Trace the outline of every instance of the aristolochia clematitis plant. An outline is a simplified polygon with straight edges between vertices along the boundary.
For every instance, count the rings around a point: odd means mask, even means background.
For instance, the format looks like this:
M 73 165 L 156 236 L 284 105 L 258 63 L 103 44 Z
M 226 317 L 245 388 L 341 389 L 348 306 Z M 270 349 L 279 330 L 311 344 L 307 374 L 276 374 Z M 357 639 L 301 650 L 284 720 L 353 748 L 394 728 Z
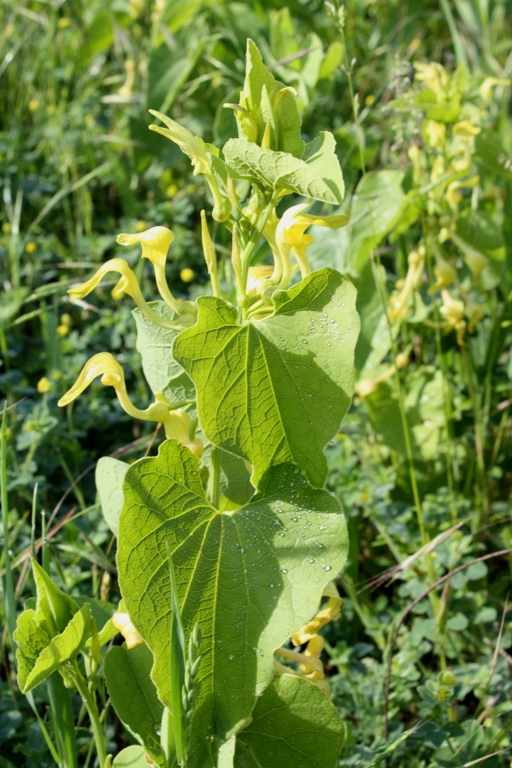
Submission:
M 192 161 L 195 173 L 204 175 L 214 200 L 213 217 L 232 233 L 231 284 L 218 268 L 215 247 L 202 211 L 202 241 L 213 292 L 193 302 L 175 299 L 166 281 L 165 263 L 174 235 L 161 225 L 137 235 L 119 235 L 118 242 L 125 247 L 140 243 L 143 257 L 151 260 L 161 301 L 145 302 L 133 271 L 121 257 L 105 262 L 90 280 L 69 292 L 75 297 L 87 296 L 108 272 L 120 275 L 112 296 L 129 295 L 137 305 L 134 314 L 144 371 L 155 400 L 142 411 L 129 398 L 122 368 L 109 352 L 95 355 L 85 366 L 74 386 L 59 401 L 65 407 L 99 375 L 103 384 L 113 387 L 123 409 L 135 418 L 162 424 L 166 438 L 155 458 L 144 458 L 131 465 L 106 457 L 99 461 L 96 480 L 105 518 L 117 538 L 117 563 L 123 602 L 108 622 L 95 601 L 74 600 L 64 595 L 36 563 L 37 601 L 20 616 L 17 634 L 20 687 L 25 693 L 59 669 L 67 686 L 79 689 L 90 717 L 101 768 L 110 765 L 94 690 L 102 674 L 116 714 L 141 744 L 122 751 L 112 765 L 262 768 L 334 768 L 343 741 L 343 725 L 329 699 L 322 661 L 323 640 L 317 631 L 338 614 L 342 604 L 332 580 L 344 565 L 347 554 L 346 523 L 338 501 L 323 488 L 327 473 L 324 446 L 337 434 L 353 392 L 353 354 L 359 326 L 352 283 L 332 268 L 310 271 L 307 250 L 313 239 L 306 231 L 311 225 L 338 228 L 347 222 L 343 215 L 320 216 L 305 212 L 313 200 L 338 205 L 345 191 L 332 133 L 324 132 L 307 144 L 302 139 L 295 91 L 278 83 L 264 65 L 255 44 L 248 42 L 246 81 L 235 111 L 239 137 L 227 141 L 222 150 L 206 143 L 164 115 L 152 112 L 166 127 L 150 126 L 179 145 Z M 262 241 L 273 263 L 251 263 Z M 127 644 L 101 651 L 119 630 Z M 285 209 L 285 198 L 293 193 L 307 200 Z

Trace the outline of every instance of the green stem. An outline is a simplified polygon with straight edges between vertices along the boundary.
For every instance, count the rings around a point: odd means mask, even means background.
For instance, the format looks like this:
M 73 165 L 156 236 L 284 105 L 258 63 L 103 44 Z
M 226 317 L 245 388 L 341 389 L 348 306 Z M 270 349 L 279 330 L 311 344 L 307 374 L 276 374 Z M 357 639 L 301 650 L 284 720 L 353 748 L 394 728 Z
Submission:
M 86 708 L 89 716 L 91 729 L 94 738 L 99 765 L 99 768 L 104 768 L 107 756 L 105 739 L 102 728 L 95 697 L 88 687 L 87 682 L 80 671 L 77 661 L 75 659 L 70 666 L 70 674 Z
M 480 527 L 481 521 L 481 516 L 480 512 L 482 508 L 487 517 L 489 513 L 489 505 L 485 463 L 484 452 L 484 436 L 482 432 L 482 425 L 480 415 L 481 411 L 480 404 L 480 393 L 475 387 L 473 379 L 472 372 L 467 352 L 464 346 L 461 346 L 461 354 L 465 376 L 472 403 L 474 422 L 475 442 L 477 465 L 477 472 L 479 484 L 479 496 L 477 508 L 477 513 L 473 521 L 473 531 L 475 531 Z
M 442 378 L 443 402 L 446 424 L 446 460 L 447 482 L 450 495 L 450 501 L 452 522 L 456 522 L 457 518 L 457 512 L 455 504 L 454 485 L 453 469 L 454 461 L 454 455 L 452 449 L 453 425 L 453 414 L 451 406 L 451 397 L 446 362 L 441 343 L 439 310 L 437 302 L 434 300 L 435 335 L 437 355 L 440 363 Z M 430 285 L 434 285 L 434 279 L 432 265 L 432 256 L 431 249 L 427 247 L 427 267 Z
M 65 686 L 59 672 L 54 672 L 47 680 L 47 688 L 54 725 L 55 735 L 60 748 L 61 764 L 64 768 L 78 768 L 78 757 L 74 718 L 70 691 Z
M 422 506 L 415 471 L 410 435 L 405 407 L 404 396 L 399 370 L 395 368 L 395 377 L 402 428 L 406 450 L 407 460 L 411 485 L 422 546 L 426 545 L 429 540 L 424 524 Z M 398 353 L 387 309 L 388 301 L 385 285 L 382 284 L 377 271 L 382 274 L 383 269 L 378 251 L 372 251 L 372 265 L 374 278 L 380 297 L 388 329 L 393 360 L 395 361 Z M 436 582 L 433 559 L 430 552 L 426 557 L 426 562 L 428 577 L 431 584 Z M 430 591 L 432 606 L 437 620 L 439 610 L 439 599 L 436 592 Z M 375 269 L 375 258 L 377 262 L 378 270 Z
M 0 450 L 0 466 L 1 503 L 2 513 L 4 547 L 5 577 L 5 612 L 12 654 L 14 654 L 16 649 L 16 645 L 13 639 L 13 635 L 16 625 L 16 607 L 13 576 L 12 575 L 9 546 L 8 496 L 7 489 L 7 453 L 6 449 L 7 441 L 7 414 L 6 403 L 4 406 L 2 420 Z
M 274 191 L 269 202 L 260 215 L 257 224 L 253 229 L 249 238 L 242 251 L 241 257 L 243 274 L 242 272 L 244 292 L 245 294 L 245 289 L 250 263 L 256 247 L 262 235 L 269 216 L 276 204 L 279 194 Z
M 210 472 L 208 484 L 208 496 L 210 501 L 215 508 L 218 509 L 220 501 L 220 487 L 221 465 L 221 452 L 219 448 L 213 447 L 211 452 L 210 463 Z

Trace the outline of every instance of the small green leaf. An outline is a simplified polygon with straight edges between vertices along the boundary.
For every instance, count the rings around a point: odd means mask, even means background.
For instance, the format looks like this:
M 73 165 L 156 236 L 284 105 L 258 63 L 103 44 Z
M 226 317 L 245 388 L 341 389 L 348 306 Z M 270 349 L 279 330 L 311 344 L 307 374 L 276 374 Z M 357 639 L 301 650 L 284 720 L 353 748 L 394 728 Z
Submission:
M 206 501 L 197 458 L 174 439 L 163 443 L 156 458 L 144 459 L 131 467 L 125 481 L 125 507 L 121 515 L 118 558 L 120 586 L 131 618 L 156 658 L 152 673 L 161 701 L 170 705 L 169 658 L 172 601 L 168 567 L 168 550 L 175 568 L 177 590 L 186 641 L 197 622 L 203 633 L 195 703 L 191 723 L 189 768 L 204 768 L 216 734 L 224 740 L 247 720 L 258 696 L 274 676 L 273 650 L 315 614 L 325 585 L 345 563 L 347 548 L 346 524 L 338 502 L 330 493 L 307 485 L 296 466 L 284 465 L 271 470 L 261 482 L 261 491 L 249 504 L 236 512 L 220 513 Z
M 258 183 L 268 189 L 293 191 L 300 195 L 332 204 L 340 204 L 344 196 L 344 184 L 341 170 L 335 151 L 335 140 L 332 134 L 322 131 L 317 138 L 306 146 L 302 160 L 285 152 L 267 149 L 241 139 L 231 139 L 225 144 L 223 152 L 230 176 Z
M 32 566 L 36 587 L 37 597 L 35 621 L 50 638 L 62 632 L 67 626 L 78 609 L 78 604 L 57 587 L 43 568 L 38 564 L 36 560 L 32 558 Z
M 36 614 L 34 609 L 29 609 L 24 611 L 18 616 L 16 629 L 13 636 L 18 646 L 16 653 L 17 664 L 18 682 L 21 691 L 25 691 L 27 680 L 34 666 L 37 659 L 50 642 L 50 638 L 36 622 L 35 619 Z
M 256 768 L 260 766 L 268 766 L 274 768 L 336 768 L 345 736 L 345 728 L 336 710 L 324 693 L 309 681 L 284 673 L 274 680 L 257 702 L 249 725 L 238 734 L 234 768 Z
M 171 351 L 177 332 L 157 326 L 146 318 L 139 310 L 135 309 L 133 313 L 137 329 L 137 338 L 136 347 L 141 356 L 144 375 L 153 393 L 160 393 L 166 397 L 172 402 L 195 398 L 195 391 L 192 383 L 182 367 L 174 360 Z M 148 302 L 152 310 L 157 314 L 167 320 L 174 320 L 175 316 L 171 308 L 162 301 Z
M 198 299 L 199 312 L 197 325 L 179 335 L 174 346 L 174 355 L 196 383 L 198 394 L 198 412 L 203 431 L 212 443 L 249 461 L 254 467 L 253 482 L 256 486 L 267 467 L 286 462 L 298 463 L 313 485 L 322 486 L 328 473 L 323 448 L 337 432 L 349 405 L 353 389 L 353 353 L 360 323 L 354 308 L 355 291 L 351 283 L 334 270 L 324 269 L 311 274 L 295 287 L 274 293 L 275 314 L 267 320 L 239 325 L 235 309 L 220 299 L 208 297 Z
M 19 677 L 20 688 L 24 694 L 39 684 L 68 661 L 76 657 L 88 636 L 90 632 L 90 623 L 91 619 L 89 605 L 85 604 L 71 619 L 63 631 L 51 639 L 48 645 L 40 651 L 39 655 L 34 660 L 32 653 L 35 647 L 34 636 L 31 636 L 27 654 L 25 656 L 25 645 L 21 646 L 18 650 L 20 663 L 24 670 L 23 675 L 29 670 L 23 684 Z M 22 641 L 26 631 L 26 618 L 23 624 L 22 634 L 18 636 Z M 43 637 L 39 634 L 37 642 Z
M 144 749 L 140 746 L 129 746 L 121 751 L 115 758 L 113 764 L 113 768 L 148 768 L 148 763 Z
M 111 457 L 101 457 L 97 464 L 95 474 L 95 480 L 103 515 L 110 529 L 116 537 L 118 533 L 119 517 L 123 506 L 123 485 L 125 476 L 129 466 L 126 462 L 123 462 Z
M 341 63 L 343 59 L 344 48 L 342 41 L 334 41 L 329 47 L 323 59 L 318 78 L 320 80 L 328 78 L 332 75 Z
M 264 65 L 260 52 L 252 39 L 247 39 L 246 74 L 243 90 L 241 94 L 241 105 L 249 114 L 256 129 L 255 135 L 248 128 L 247 119 L 242 112 L 236 111 L 239 135 L 246 144 L 246 137 L 260 145 L 269 120 L 272 128 L 272 148 L 300 158 L 304 150 L 304 143 L 301 137 L 301 120 L 294 94 L 281 83 L 277 81 Z
M 164 708 L 158 698 L 156 689 L 150 677 L 153 658 L 149 648 L 143 643 L 129 650 L 124 646 L 113 646 L 106 655 L 104 665 L 105 680 L 110 698 L 117 715 L 130 732 L 138 739 L 153 759 L 162 765 L 163 755 L 158 734 L 160 727 Z
M 456 229 L 457 235 L 465 241 L 471 248 L 481 252 L 490 257 L 498 261 L 504 261 L 506 257 L 506 251 L 505 242 L 502 231 L 496 222 L 490 215 L 483 211 L 472 211 L 465 213 L 458 218 L 456 225 Z

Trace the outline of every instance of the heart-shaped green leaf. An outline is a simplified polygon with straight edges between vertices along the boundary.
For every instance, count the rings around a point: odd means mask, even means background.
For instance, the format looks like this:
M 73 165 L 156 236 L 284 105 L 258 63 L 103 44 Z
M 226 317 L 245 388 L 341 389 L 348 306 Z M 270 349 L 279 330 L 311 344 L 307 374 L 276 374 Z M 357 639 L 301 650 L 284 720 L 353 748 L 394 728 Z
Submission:
M 353 390 L 353 354 L 359 328 L 353 285 L 336 271 L 326 268 L 313 273 L 295 287 L 275 294 L 275 314 L 268 319 L 239 325 L 236 310 L 221 299 L 209 297 L 199 299 L 198 324 L 179 335 L 174 344 L 174 355 L 196 384 L 198 395 L 198 412 L 202 430 L 212 443 L 251 462 L 254 469 L 253 481 L 256 486 L 268 467 L 287 462 L 299 464 L 313 485 L 322 486 L 328 473 L 323 449 L 337 432 L 349 405 Z
M 133 314 L 137 329 L 137 338 L 136 347 L 141 356 L 143 371 L 152 392 L 162 394 L 172 402 L 195 398 L 194 388 L 188 376 L 174 359 L 171 353 L 172 345 L 177 335 L 176 331 L 158 326 L 151 322 L 139 309 L 134 309 Z M 152 310 L 165 320 L 175 320 L 176 316 L 171 309 L 162 300 L 148 303 Z
M 265 765 L 274 768 L 335 768 L 344 739 L 345 729 L 336 710 L 324 693 L 308 680 L 286 674 L 275 678 L 254 707 L 250 724 L 238 735 L 234 768 L 258 768 Z
M 171 587 L 169 579 L 168 554 L 174 563 L 183 624 L 187 638 L 197 621 L 202 632 L 201 659 L 197 679 L 197 696 L 192 721 L 190 768 L 203 768 L 211 763 L 210 755 L 216 736 L 223 740 L 242 726 L 250 714 L 257 696 L 272 680 L 274 665 L 273 651 L 315 614 L 324 586 L 345 563 L 347 548 L 346 524 L 338 502 L 329 492 L 308 486 L 297 467 L 285 465 L 271 469 L 260 483 L 260 493 L 248 505 L 233 513 L 219 513 L 205 498 L 197 459 L 176 440 L 165 441 L 157 458 L 143 459 L 129 468 L 124 485 L 125 505 L 120 520 L 118 564 L 121 589 L 130 617 L 156 657 L 152 675 L 162 701 L 170 705 L 169 652 L 171 617 Z

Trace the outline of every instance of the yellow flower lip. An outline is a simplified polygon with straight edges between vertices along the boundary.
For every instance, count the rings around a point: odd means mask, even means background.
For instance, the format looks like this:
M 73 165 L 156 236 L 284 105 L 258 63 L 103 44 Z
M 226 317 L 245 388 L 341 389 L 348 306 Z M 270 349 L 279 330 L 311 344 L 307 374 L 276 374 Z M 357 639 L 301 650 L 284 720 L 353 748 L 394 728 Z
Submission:
M 183 327 L 171 321 L 166 320 L 153 311 L 144 299 L 136 277 L 126 261 L 121 258 L 113 258 L 104 263 L 88 281 L 76 287 L 69 289 L 68 293 L 74 298 L 84 298 L 98 285 L 104 276 L 110 272 L 116 272 L 120 275 L 120 279 L 112 291 L 113 298 L 118 299 L 127 294 L 133 299 L 141 311 L 150 321 L 159 326 L 175 330 L 182 330 Z M 165 257 L 155 263 L 155 273 L 158 287 L 162 296 L 178 315 L 180 312 L 180 306 L 170 292 L 165 281 Z M 136 235 L 127 235 L 126 237 L 139 237 Z
M 124 373 L 122 368 L 111 354 L 103 352 L 95 355 L 87 361 L 74 385 L 65 394 L 58 402 L 58 406 L 62 407 L 67 405 L 79 396 L 92 382 L 96 377 L 101 376 L 101 383 L 108 386 L 124 387 Z
M 317 216 L 303 212 L 311 204 L 308 202 L 290 207 L 278 222 L 275 233 L 275 244 L 285 263 L 289 261 L 289 256 L 292 251 L 300 267 L 302 278 L 306 277 L 311 271 L 306 252 L 307 248 L 313 241 L 313 236 L 304 233 L 306 229 L 313 225 L 336 229 L 346 225 L 349 217 L 343 215 Z
M 72 288 L 68 290 L 69 295 L 75 298 L 83 298 L 89 294 L 100 282 L 104 276 L 110 272 L 116 272 L 122 276 L 112 292 L 114 298 L 118 298 L 124 293 L 126 293 L 135 299 L 140 292 L 137 280 L 135 275 L 125 260 L 120 258 L 113 258 L 104 263 L 89 280 L 79 286 Z
M 173 232 L 165 226 L 156 226 L 140 233 L 132 234 L 124 233 L 117 235 L 117 243 L 124 246 L 134 245 L 140 243 L 142 247 L 142 257 L 148 259 L 155 265 L 166 261 L 169 248 L 175 238 Z
M 461 121 L 453 126 L 453 131 L 454 135 L 464 141 L 470 141 L 481 132 L 481 129 L 466 119 L 466 120 Z
M 117 611 L 112 615 L 112 623 L 115 629 L 117 629 L 124 638 L 125 639 L 127 648 L 130 649 L 145 642 L 131 621 L 127 612 Z

